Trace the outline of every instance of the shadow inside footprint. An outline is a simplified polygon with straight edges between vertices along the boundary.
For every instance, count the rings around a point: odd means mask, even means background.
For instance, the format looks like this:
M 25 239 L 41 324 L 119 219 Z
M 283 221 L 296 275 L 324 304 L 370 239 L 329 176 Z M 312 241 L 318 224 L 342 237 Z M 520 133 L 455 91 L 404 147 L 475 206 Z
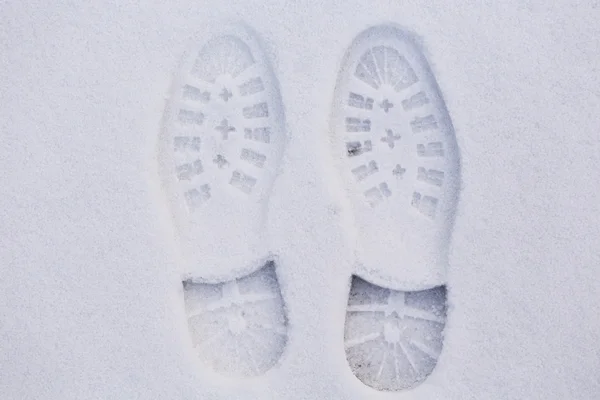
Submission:
M 355 376 L 367 385 L 379 390 L 391 391 L 412 388 L 422 382 L 433 371 L 442 348 L 443 334 L 446 316 L 446 289 L 442 286 L 427 290 L 412 292 L 406 292 L 387 289 L 372 284 L 358 277 L 353 277 L 347 309 L 345 331 L 345 346 L 347 360 Z

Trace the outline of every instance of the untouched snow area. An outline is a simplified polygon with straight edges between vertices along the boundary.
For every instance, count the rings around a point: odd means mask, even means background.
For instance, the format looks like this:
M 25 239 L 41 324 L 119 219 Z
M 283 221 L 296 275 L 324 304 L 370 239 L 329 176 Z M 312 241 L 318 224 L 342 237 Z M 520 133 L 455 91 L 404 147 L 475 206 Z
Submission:
M 2 143 L 0 147 L 0 263 L 0 399 L 180 399 L 237 400 L 256 399 L 563 400 L 594 400 L 600 397 L 600 193 L 600 6 L 592 2 L 471 2 L 413 1 L 265 2 L 175 1 L 166 2 L 80 4 L 8 1 L 0 3 L 0 87 Z M 378 392 L 354 377 L 344 351 L 344 328 L 354 250 L 347 245 L 340 207 L 325 156 L 335 87 L 344 54 L 356 36 L 369 26 L 394 23 L 415 34 L 440 88 L 453 125 L 460 156 L 461 186 L 450 244 L 447 283 L 448 308 L 443 350 L 431 376 L 412 391 Z M 256 378 L 230 379 L 202 367 L 190 347 L 185 307 L 194 297 L 184 293 L 177 237 L 159 170 L 158 145 L 172 83 L 184 53 L 228 21 L 242 20 L 257 32 L 279 84 L 285 117 L 286 146 L 268 207 L 268 235 L 287 319 L 286 343 L 276 364 Z M 267 291 L 273 290 L 270 269 L 262 283 Z

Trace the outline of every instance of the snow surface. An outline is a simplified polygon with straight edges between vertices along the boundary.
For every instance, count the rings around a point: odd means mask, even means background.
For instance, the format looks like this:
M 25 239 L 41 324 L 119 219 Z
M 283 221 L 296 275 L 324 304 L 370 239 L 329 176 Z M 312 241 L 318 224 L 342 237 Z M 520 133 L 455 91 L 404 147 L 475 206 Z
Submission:
M 0 101 L 2 105 L 0 160 L 0 258 L 2 269 L 0 284 L 0 399 L 443 399 L 600 399 L 600 317 L 596 305 L 600 297 L 600 70 L 600 7 L 590 2 L 472 2 L 414 1 L 263 2 L 174 0 L 169 2 L 99 2 L 87 4 L 8 1 L 0 2 Z M 444 349 L 433 375 L 417 389 L 402 393 L 377 393 L 354 378 L 344 358 L 343 331 L 350 265 L 337 218 L 337 205 L 329 198 L 321 154 L 328 125 L 334 84 L 346 46 L 366 27 L 388 21 L 398 23 L 419 35 L 453 121 L 461 156 L 462 187 L 450 252 L 448 321 Z M 289 318 L 289 342 L 278 365 L 259 379 L 232 381 L 197 369 L 187 345 L 181 280 L 175 260 L 173 236 L 158 183 L 155 149 L 171 78 L 191 38 L 199 39 L 222 19 L 242 19 L 257 30 L 266 44 L 281 86 L 290 140 L 271 206 L 271 234 L 279 257 L 278 274 Z

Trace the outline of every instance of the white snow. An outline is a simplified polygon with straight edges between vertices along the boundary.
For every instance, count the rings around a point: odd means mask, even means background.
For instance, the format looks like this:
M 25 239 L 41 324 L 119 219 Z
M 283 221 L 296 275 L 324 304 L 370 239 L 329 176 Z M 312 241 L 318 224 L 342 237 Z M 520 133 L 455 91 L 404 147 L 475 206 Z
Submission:
M 344 218 L 348 223 L 342 228 L 351 247 L 355 248 L 358 260 L 355 272 L 371 282 L 389 288 L 412 291 L 446 284 L 449 238 L 451 233 L 460 183 L 460 169 L 455 136 L 444 105 L 428 66 L 409 34 L 393 25 L 384 25 L 369 29 L 359 34 L 342 62 L 342 70 L 336 87 L 331 116 L 334 156 L 329 163 L 338 166 L 338 174 L 329 178 L 331 195 L 341 199 L 342 213 L 352 215 Z M 366 110 L 348 106 L 348 93 L 361 93 L 373 97 L 374 106 Z M 413 110 L 402 110 L 402 101 L 418 93 L 425 96 L 427 102 Z M 417 155 L 418 146 L 438 145 L 443 156 L 421 157 Z M 356 143 L 356 139 L 365 139 L 365 154 L 356 154 L 349 158 L 346 143 Z M 418 179 L 418 169 L 427 173 L 429 167 L 443 177 L 433 184 Z M 348 126 L 348 118 L 368 123 L 365 127 Z M 355 77 L 360 70 L 369 84 Z M 416 128 L 413 124 L 428 120 L 429 124 Z M 403 167 L 404 171 L 399 177 L 392 171 Z M 382 110 L 382 103 L 395 108 Z M 370 79 L 369 65 L 376 77 Z M 355 132 L 360 129 L 369 129 L 365 132 Z
M 0 266 L 0 399 L 420 399 L 557 399 L 592 400 L 600 397 L 600 315 L 596 308 L 600 291 L 600 10 L 593 2 L 512 1 L 495 3 L 427 1 L 254 2 L 173 0 L 168 2 L 63 4 L 37 1 L 4 1 L 0 6 L 0 130 L 3 139 L 0 148 Z M 454 126 L 460 152 L 462 185 L 450 250 L 448 322 L 443 352 L 431 377 L 413 391 L 380 394 L 355 379 L 345 359 L 343 339 L 352 249 L 345 248 L 337 204 L 329 195 L 323 154 L 335 83 L 343 54 L 355 36 L 369 26 L 390 21 L 417 33 L 441 89 Z M 231 380 L 198 368 L 189 347 L 174 232 L 162 199 L 155 150 L 172 77 L 192 37 L 200 40 L 223 20 L 243 20 L 257 31 L 265 43 L 282 91 L 289 141 L 270 207 L 269 231 L 278 260 L 278 276 L 287 310 L 289 340 L 279 363 L 259 379 Z

